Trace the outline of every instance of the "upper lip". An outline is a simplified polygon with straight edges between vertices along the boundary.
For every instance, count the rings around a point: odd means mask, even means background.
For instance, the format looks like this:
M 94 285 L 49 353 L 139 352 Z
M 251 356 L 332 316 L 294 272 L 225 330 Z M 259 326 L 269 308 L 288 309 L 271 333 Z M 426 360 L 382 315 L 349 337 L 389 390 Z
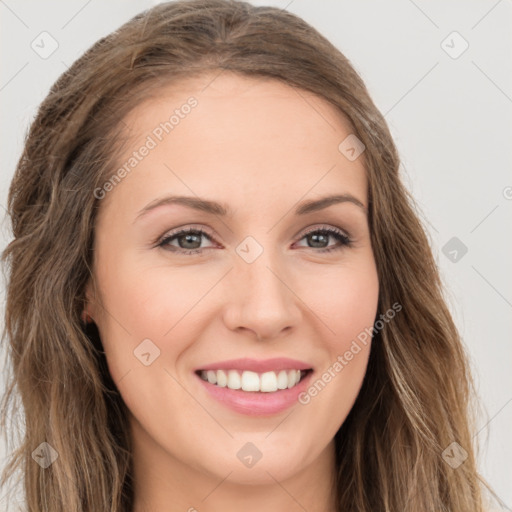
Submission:
M 241 371 L 246 370 L 261 373 L 269 371 L 277 371 L 290 369 L 307 370 L 313 367 L 309 364 L 298 360 L 287 358 L 276 358 L 261 360 L 246 358 L 242 358 L 238 359 L 235 359 L 217 362 L 198 367 L 195 371 L 204 370 L 227 370 L 232 369 Z

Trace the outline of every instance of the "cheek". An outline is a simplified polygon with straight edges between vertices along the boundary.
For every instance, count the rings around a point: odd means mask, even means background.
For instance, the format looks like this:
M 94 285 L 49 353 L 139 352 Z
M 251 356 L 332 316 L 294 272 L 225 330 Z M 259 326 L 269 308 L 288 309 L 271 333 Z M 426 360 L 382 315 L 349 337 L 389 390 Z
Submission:
M 336 413 L 331 416 L 330 420 L 333 431 L 337 428 L 349 411 L 357 396 L 365 374 L 372 341 L 372 328 L 374 324 L 378 306 L 379 288 L 378 274 L 372 257 L 357 260 L 353 263 L 324 273 L 320 273 L 314 293 L 309 293 L 308 304 L 315 313 L 322 321 L 318 326 L 324 334 L 316 340 L 319 350 L 324 351 L 325 356 L 314 380 L 311 385 L 303 402 L 305 404 L 314 399 L 319 409 L 327 408 L 324 412 L 327 417 L 332 406 L 336 403 Z
M 299 401 L 307 410 L 315 412 L 309 415 L 310 427 L 313 431 L 322 432 L 321 436 L 326 441 L 332 438 L 349 413 L 356 399 L 365 375 L 371 347 L 372 331 L 377 311 L 379 290 L 378 276 L 374 265 L 362 267 L 332 274 L 329 284 L 331 292 L 321 305 L 323 323 L 329 328 L 323 329 L 327 334 L 321 338 L 322 348 L 326 351 L 323 363 L 303 395 L 299 397 Z
M 371 269 L 366 272 L 362 272 L 352 275 L 350 279 L 346 279 L 344 283 L 340 283 L 340 288 L 338 296 L 339 308 L 336 316 L 335 329 L 339 332 L 343 332 L 344 342 L 347 338 L 354 339 L 365 329 L 373 325 L 377 311 L 379 291 L 378 278 L 376 272 Z
M 379 283 L 376 269 L 373 259 L 369 258 L 356 263 L 337 268 L 331 268 L 324 272 L 319 272 L 314 283 L 309 283 L 308 290 L 303 292 L 308 305 L 321 320 L 323 325 L 322 329 L 326 334 L 322 341 L 329 345 L 331 353 L 346 350 L 346 346 L 350 345 L 351 341 L 367 328 L 373 325 L 377 311 L 379 291 Z
M 116 259 L 116 265 L 104 261 L 104 265 L 97 272 L 103 306 L 100 310 L 100 333 L 109 361 L 112 377 L 120 379 L 130 368 L 139 366 L 141 362 L 135 359 L 139 346 L 144 342 L 152 353 L 165 355 L 166 362 L 171 366 L 196 336 L 195 329 L 199 330 L 200 324 L 197 320 L 197 316 L 208 300 L 207 295 L 212 286 L 218 279 L 218 269 L 205 267 L 194 271 L 192 267 L 172 268 L 167 265 L 149 267 L 133 258 L 120 258 Z M 153 346 L 145 340 L 150 340 L 156 347 Z

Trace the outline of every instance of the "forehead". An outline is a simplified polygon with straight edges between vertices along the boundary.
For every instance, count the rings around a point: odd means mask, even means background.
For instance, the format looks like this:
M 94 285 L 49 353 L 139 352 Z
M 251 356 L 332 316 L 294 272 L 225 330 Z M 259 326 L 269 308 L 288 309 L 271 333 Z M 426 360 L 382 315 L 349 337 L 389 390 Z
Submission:
M 151 149 L 129 171 L 129 175 L 110 195 L 110 200 L 137 192 L 137 206 L 143 199 L 149 201 L 166 192 L 213 197 L 238 209 L 250 204 L 252 196 L 267 197 L 288 202 L 336 191 L 353 193 L 366 203 L 366 175 L 362 157 L 350 162 L 340 151 L 338 146 L 353 130 L 343 114 L 326 100 L 314 94 L 273 79 L 243 76 L 227 72 L 217 73 L 180 81 L 154 90 L 150 97 L 134 108 L 124 120 L 129 142 L 117 163 L 121 166 L 127 163 L 135 151 L 150 141 Z

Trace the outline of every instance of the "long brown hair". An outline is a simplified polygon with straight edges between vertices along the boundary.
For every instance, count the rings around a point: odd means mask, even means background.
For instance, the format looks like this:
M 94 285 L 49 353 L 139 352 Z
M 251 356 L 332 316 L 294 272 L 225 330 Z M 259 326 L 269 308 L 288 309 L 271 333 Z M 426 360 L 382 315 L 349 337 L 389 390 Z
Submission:
M 247 76 L 272 78 L 327 99 L 350 121 L 353 131 L 366 147 L 364 158 L 368 178 L 369 228 L 379 277 L 380 291 L 377 317 L 399 302 L 403 311 L 375 334 L 365 379 L 354 406 L 336 435 L 336 497 L 339 511 L 377 512 L 420 511 L 482 512 L 483 506 L 481 484 L 488 486 L 477 472 L 474 440 L 476 403 L 468 358 L 443 296 L 443 290 L 428 240 L 414 204 L 399 176 L 399 157 L 384 118 L 373 103 L 362 80 L 344 55 L 307 23 L 287 11 L 230 0 L 187 0 L 160 4 L 134 17 L 118 30 L 97 42 L 56 81 L 33 121 L 9 191 L 8 206 L 14 236 L 1 257 L 8 269 L 4 338 L 8 343 L 11 374 L 2 408 L 2 424 L 7 426 L 10 406 L 23 412 L 24 436 L 3 474 L 2 482 L 20 470 L 28 510 L 46 512 L 131 512 L 133 495 L 131 451 L 126 407 L 109 375 L 97 329 L 81 322 L 85 285 L 91 277 L 94 224 L 100 203 L 93 193 L 114 173 L 117 150 L 123 145 L 122 118 L 152 90 L 185 76 L 227 70 Z M 43 470 L 32 454 L 45 441 L 58 453 L 58 462 Z M 456 469 L 446 462 L 443 451 L 461 446 L 468 457 Z

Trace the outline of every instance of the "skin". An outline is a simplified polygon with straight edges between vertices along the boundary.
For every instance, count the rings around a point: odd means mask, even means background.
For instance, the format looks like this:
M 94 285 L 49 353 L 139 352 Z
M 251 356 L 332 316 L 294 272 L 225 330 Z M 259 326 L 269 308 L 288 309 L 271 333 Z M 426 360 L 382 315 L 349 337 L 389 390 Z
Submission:
M 132 111 L 125 120 L 131 139 L 118 163 L 124 163 L 161 121 L 193 95 L 199 103 L 101 202 L 95 232 L 94 280 L 87 285 L 87 312 L 98 326 L 111 375 L 129 409 L 136 485 L 135 512 L 200 510 L 249 511 L 335 511 L 332 479 L 335 472 L 333 437 L 352 408 L 365 375 L 370 347 L 369 343 L 306 405 L 297 404 L 281 413 L 259 418 L 234 412 L 210 397 L 192 371 L 202 365 L 234 358 L 290 357 L 311 363 L 315 380 L 345 352 L 360 332 L 373 325 L 377 309 L 379 284 L 367 222 L 367 180 L 362 156 L 351 163 L 337 148 L 352 131 L 346 119 L 326 100 L 273 80 L 248 78 L 224 72 L 219 76 L 203 76 L 167 86 Z M 139 211 L 154 200 L 172 194 L 195 196 L 221 202 L 232 208 L 232 215 L 225 218 L 174 204 L 162 206 L 136 220 Z M 198 237 L 203 254 L 182 255 L 152 243 L 175 229 L 190 227 L 205 229 L 213 238 Z M 334 194 L 353 194 L 365 207 L 346 201 L 300 217 L 292 212 L 299 202 Z M 353 244 L 324 254 L 320 249 L 340 245 L 332 235 L 316 244 L 303 232 L 315 228 L 335 227 L 350 235 Z M 261 255 L 249 265 L 235 249 L 249 235 L 264 249 Z M 133 353 L 143 339 L 149 339 L 160 349 L 160 355 L 147 367 Z M 251 469 L 243 465 L 235 454 L 249 441 L 261 451 L 262 457 Z M 168 243 L 178 252 L 190 247 L 182 236 Z

